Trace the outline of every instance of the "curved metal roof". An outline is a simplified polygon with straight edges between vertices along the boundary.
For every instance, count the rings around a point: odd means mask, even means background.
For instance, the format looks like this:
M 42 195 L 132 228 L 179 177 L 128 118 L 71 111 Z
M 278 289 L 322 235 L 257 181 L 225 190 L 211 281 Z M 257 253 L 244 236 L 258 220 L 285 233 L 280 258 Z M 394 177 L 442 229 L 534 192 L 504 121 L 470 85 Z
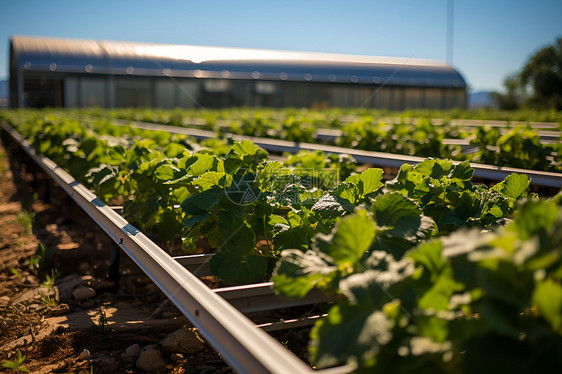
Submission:
M 78 73 L 209 78 L 248 79 L 374 84 L 434 87 L 466 87 L 465 81 L 457 71 L 444 63 L 418 59 L 315 53 L 199 46 L 71 39 L 61 39 L 19 36 L 14 36 L 11 40 L 11 51 L 14 55 L 17 67 L 27 71 L 53 71 L 67 73 Z

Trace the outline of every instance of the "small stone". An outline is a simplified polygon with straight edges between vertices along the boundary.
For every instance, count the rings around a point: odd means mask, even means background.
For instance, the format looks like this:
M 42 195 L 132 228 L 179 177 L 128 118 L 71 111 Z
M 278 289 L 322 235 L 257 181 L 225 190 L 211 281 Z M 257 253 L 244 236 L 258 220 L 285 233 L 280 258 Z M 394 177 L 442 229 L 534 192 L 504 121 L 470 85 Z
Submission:
M 63 303 L 61 304 L 60 304 L 55 307 L 50 308 L 50 315 L 55 316 L 66 314 L 70 312 L 70 308 L 67 304 Z
M 77 243 L 66 243 L 62 244 L 57 244 L 57 249 L 60 250 L 64 251 L 65 250 L 69 250 L 78 248 L 81 246 Z
M 63 361 L 60 363 L 52 369 L 53 372 L 58 373 L 66 372 L 67 367 L 68 365 L 68 361 Z
M 7 296 L 3 296 L 1 297 L 0 298 L 0 306 L 7 306 L 10 302 L 10 298 Z
M 95 292 L 92 288 L 88 287 L 79 287 L 75 289 L 74 289 L 72 293 L 73 296 L 75 300 L 79 301 L 89 299 L 95 296 Z
M 183 329 L 184 328 L 177 330 L 162 340 L 161 344 L 164 349 L 170 352 L 176 353 L 193 354 L 205 349 L 205 344 L 197 335 L 193 330 Z
M 136 359 L 137 359 L 140 353 L 141 353 L 141 349 L 139 345 L 140 344 L 134 344 L 125 349 L 125 356 L 128 357 L 132 357 Z
M 136 363 L 136 367 L 139 369 L 151 372 L 155 372 L 158 373 L 166 371 L 166 365 L 160 352 L 154 345 L 150 345 L 143 348 Z
M 3 322 L 4 322 L 7 327 L 10 327 L 14 325 L 14 323 L 13 319 L 9 318 L 4 318 Z
M 89 360 L 91 356 L 89 350 L 87 349 L 85 349 L 79 354 L 78 359 L 79 360 Z
M 32 311 L 34 311 L 38 312 L 45 308 L 45 307 L 46 306 L 35 303 L 29 305 L 29 309 Z
M 27 284 L 31 284 L 35 283 L 35 277 L 34 277 L 30 275 L 24 278 L 24 283 Z

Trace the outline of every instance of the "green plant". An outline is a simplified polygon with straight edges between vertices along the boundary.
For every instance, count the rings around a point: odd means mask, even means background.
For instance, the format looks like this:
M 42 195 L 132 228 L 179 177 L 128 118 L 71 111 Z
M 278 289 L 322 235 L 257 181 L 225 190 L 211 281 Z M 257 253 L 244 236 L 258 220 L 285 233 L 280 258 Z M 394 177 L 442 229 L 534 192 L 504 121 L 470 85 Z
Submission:
M 470 143 L 478 147 L 478 151 L 468 157 L 472 161 L 502 166 L 509 166 L 529 169 L 559 171 L 561 165 L 552 162 L 553 155 L 558 154 L 559 158 L 561 147 L 555 144 L 541 144 L 539 134 L 529 127 L 519 127 L 509 130 L 502 134 L 497 129 L 486 127 L 476 129 Z
M 550 201 L 531 199 L 525 201 L 509 225 L 484 233 L 480 229 L 460 230 L 448 236 L 412 247 L 399 256 L 382 249 L 376 239 L 390 227 L 411 230 L 413 221 L 402 209 L 401 224 L 381 226 L 377 213 L 360 211 L 341 220 L 329 235 L 316 235 L 313 250 L 300 254 L 292 250 L 285 250 L 273 278 L 275 289 L 285 296 L 302 296 L 313 286 L 331 295 L 338 295 L 326 318 L 316 323 L 311 332 L 309 352 L 312 363 L 320 368 L 346 363 L 356 366 L 357 372 L 410 372 L 431 373 L 482 372 L 489 373 L 505 370 L 516 373 L 539 372 L 559 372 L 562 368 L 562 362 L 556 353 L 562 343 L 562 215 L 559 197 Z M 389 199 L 385 205 L 399 206 Z
M 51 306 L 53 307 L 58 305 L 58 304 L 55 298 L 46 293 L 42 292 L 40 292 L 40 300 L 42 305 Z
M 35 213 L 30 211 L 24 210 L 20 211 L 22 212 L 18 212 L 16 220 L 23 227 L 24 231 L 24 235 L 26 236 L 30 235 L 32 231 L 33 221 L 35 214 Z
M 19 270 L 13 267 L 9 267 L 11 268 L 9 269 L 12 274 L 16 276 L 17 279 L 21 279 L 21 275 L 19 271 L 17 271 Z
M 99 331 L 104 335 L 105 335 L 109 334 L 111 330 L 110 329 L 105 311 L 100 305 L 99 309 L 98 324 L 97 326 Z
M 17 360 L 15 361 L 6 361 L 1 365 L 4 367 L 9 369 L 13 372 L 29 372 L 29 369 L 22 365 L 26 358 L 26 356 L 22 354 L 20 350 L 18 350 L 17 353 Z
M 28 264 L 31 270 L 35 270 L 39 269 L 41 260 L 41 257 L 37 255 L 35 255 L 28 259 Z
M 45 247 L 43 243 L 39 243 L 36 251 L 35 255 L 34 255 L 28 259 L 28 264 L 31 270 L 35 270 L 35 271 L 42 267 L 46 265 L 49 261 L 48 255 Z
M 51 275 L 47 274 L 45 276 L 45 280 L 42 284 L 43 287 L 47 288 L 48 291 L 50 291 L 54 285 L 55 279 L 58 274 L 57 273 L 53 268 L 51 271 Z
M 0 175 L 2 175 L 7 169 L 4 164 L 5 162 L 6 156 L 5 152 L 1 151 L 0 152 Z

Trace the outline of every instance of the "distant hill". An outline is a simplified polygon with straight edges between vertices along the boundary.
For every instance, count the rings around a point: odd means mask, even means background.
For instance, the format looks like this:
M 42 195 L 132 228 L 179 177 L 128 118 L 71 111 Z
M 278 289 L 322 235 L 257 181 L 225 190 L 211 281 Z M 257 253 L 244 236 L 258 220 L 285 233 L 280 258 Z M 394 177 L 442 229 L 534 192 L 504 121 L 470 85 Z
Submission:
M 470 109 L 486 107 L 494 107 L 495 105 L 491 97 L 491 91 L 480 91 L 474 92 L 469 94 L 468 99 L 468 108 Z

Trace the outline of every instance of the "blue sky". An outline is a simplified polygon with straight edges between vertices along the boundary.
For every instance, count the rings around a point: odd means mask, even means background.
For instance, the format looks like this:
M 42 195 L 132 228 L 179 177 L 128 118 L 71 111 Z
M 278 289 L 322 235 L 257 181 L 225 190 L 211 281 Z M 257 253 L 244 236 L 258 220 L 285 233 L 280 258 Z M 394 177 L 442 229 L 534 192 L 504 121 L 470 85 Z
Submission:
M 229 1 L 168 1 L 164 0 L 138 1 L 64 1 L 0 0 L 0 80 L 7 79 L 9 39 L 14 34 L 40 36 L 82 38 L 256 48 L 422 58 L 446 61 L 447 0 L 358 1 L 303 0 L 297 1 L 255 1 L 251 0 Z M 515 1 L 455 0 L 454 8 L 453 66 L 461 72 L 473 91 L 502 89 L 506 75 L 520 70 L 531 55 L 542 47 L 554 43 L 557 37 L 562 37 L 562 0 Z

